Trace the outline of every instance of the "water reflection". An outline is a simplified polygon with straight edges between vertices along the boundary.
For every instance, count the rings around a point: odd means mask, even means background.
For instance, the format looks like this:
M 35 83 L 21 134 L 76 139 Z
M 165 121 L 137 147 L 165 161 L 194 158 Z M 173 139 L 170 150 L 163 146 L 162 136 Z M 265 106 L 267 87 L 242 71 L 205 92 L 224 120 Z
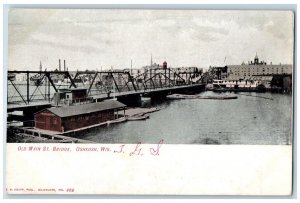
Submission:
M 292 97 L 289 95 L 265 93 L 242 93 L 252 96 L 247 96 L 237 93 L 224 93 L 204 92 L 199 95 L 237 95 L 239 99 L 227 100 L 212 100 L 200 99 L 170 100 L 152 105 L 162 110 L 150 114 L 150 119 L 142 121 L 134 121 L 112 125 L 91 131 L 78 137 L 101 143 L 157 143 L 159 140 L 164 139 L 164 143 L 169 144 L 290 144 L 292 107 Z M 272 100 L 265 98 L 272 98 Z

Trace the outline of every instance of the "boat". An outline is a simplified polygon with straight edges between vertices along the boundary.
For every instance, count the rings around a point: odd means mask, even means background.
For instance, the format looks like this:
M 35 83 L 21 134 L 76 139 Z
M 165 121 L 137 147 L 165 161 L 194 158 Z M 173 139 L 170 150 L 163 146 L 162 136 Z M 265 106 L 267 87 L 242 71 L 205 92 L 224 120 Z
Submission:
M 112 120 L 106 121 L 107 125 L 108 125 L 116 123 L 126 122 L 128 119 L 129 118 L 122 117 L 114 120 Z
M 228 92 L 226 91 L 233 92 L 264 92 L 265 90 L 264 85 L 258 83 L 260 82 L 253 80 L 213 80 L 213 83 L 211 84 L 207 84 L 207 88 L 206 89 L 211 91 L 218 92 Z
M 127 120 L 130 121 L 134 121 L 145 120 L 149 118 L 149 115 L 144 115 L 142 116 L 136 116 L 128 117 Z
M 226 86 L 225 82 L 227 81 L 219 80 L 213 80 L 213 88 L 216 89 L 221 88 L 225 88 Z

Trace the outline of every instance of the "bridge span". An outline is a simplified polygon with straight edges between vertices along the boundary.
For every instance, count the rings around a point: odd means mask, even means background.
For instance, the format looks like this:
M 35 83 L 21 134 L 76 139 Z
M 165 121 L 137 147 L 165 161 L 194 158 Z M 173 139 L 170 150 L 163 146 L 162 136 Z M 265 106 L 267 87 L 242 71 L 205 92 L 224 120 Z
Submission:
M 52 103 L 54 95 L 62 89 L 74 88 L 75 89 L 79 88 L 86 89 L 89 96 L 97 99 L 101 99 L 112 96 L 121 97 L 140 94 L 147 95 L 152 95 L 161 92 L 187 90 L 201 85 L 202 73 L 196 71 L 184 72 L 176 71 L 170 68 L 154 68 L 138 74 L 133 74 L 129 71 L 124 70 L 122 71 L 70 71 L 8 71 L 7 85 L 8 93 L 7 104 L 18 104 L 22 103 L 28 105 L 35 102 L 47 102 Z
M 8 91 L 7 103 L 8 121 L 16 119 L 21 121 L 33 119 L 33 113 L 52 106 L 60 106 L 55 100 L 56 94 L 67 89 L 80 90 L 85 90 L 90 102 L 98 102 L 103 100 L 115 98 L 128 106 L 141 106 L 141 97 L 150 97 L 152 101 L 165 99 L 167 95 L 176 93 L 189 94 L 194 94 L 203 91 L 206 86 L 201 82 L 202 74 L 198 72 L 177 72 L 169 68 L 154 68 L 137 75 L 132 75 L 131 71 L 78 71 L 74 72 L 70 71 L 8 71 L 7 86 Z M 13 112 L 23 112 L 23 115 L 16 114 Z

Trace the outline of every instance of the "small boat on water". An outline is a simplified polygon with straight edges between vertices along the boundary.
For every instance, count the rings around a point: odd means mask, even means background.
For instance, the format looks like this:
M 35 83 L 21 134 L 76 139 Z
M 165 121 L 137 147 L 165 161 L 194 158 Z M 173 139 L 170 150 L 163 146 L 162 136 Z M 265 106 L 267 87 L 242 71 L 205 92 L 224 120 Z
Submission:
M 144 115 L 142 116 L 136 116 L 128 117 L 127 120 L 130 121 L 134 121 L 145 120 L 149 118 L 149 115 Z
M 114 120 L 110 120 L 106 122 L 107 124 L 108 125 L 116 123 L 126 122 L 127 120 L 127 118 L 122 117 Z

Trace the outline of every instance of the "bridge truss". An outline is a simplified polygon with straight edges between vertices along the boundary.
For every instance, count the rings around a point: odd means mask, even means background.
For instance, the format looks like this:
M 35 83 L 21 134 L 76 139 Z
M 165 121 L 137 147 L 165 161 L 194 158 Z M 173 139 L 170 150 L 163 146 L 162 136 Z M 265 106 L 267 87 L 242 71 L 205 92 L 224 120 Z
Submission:
M 75 88 L 86 88 L 89 96 L 113 93 L 114 92 L 120 92 L 135 91 L 135 92 L 153 89 L 178 86 L 198 83 L 202 73 L 196 72 L 185 72 L 175 71 L 169 68 L 153 68 L 137 74 L 131 74 L 130 71 L 78 71 L 74 72 L 70 71 L 8 71 L 7 91 L 7 98 L 8 104 L 21 103 L 30 104 L 31 102 L 44 101 L 51 102 L 55 93 L 62 89 Z

